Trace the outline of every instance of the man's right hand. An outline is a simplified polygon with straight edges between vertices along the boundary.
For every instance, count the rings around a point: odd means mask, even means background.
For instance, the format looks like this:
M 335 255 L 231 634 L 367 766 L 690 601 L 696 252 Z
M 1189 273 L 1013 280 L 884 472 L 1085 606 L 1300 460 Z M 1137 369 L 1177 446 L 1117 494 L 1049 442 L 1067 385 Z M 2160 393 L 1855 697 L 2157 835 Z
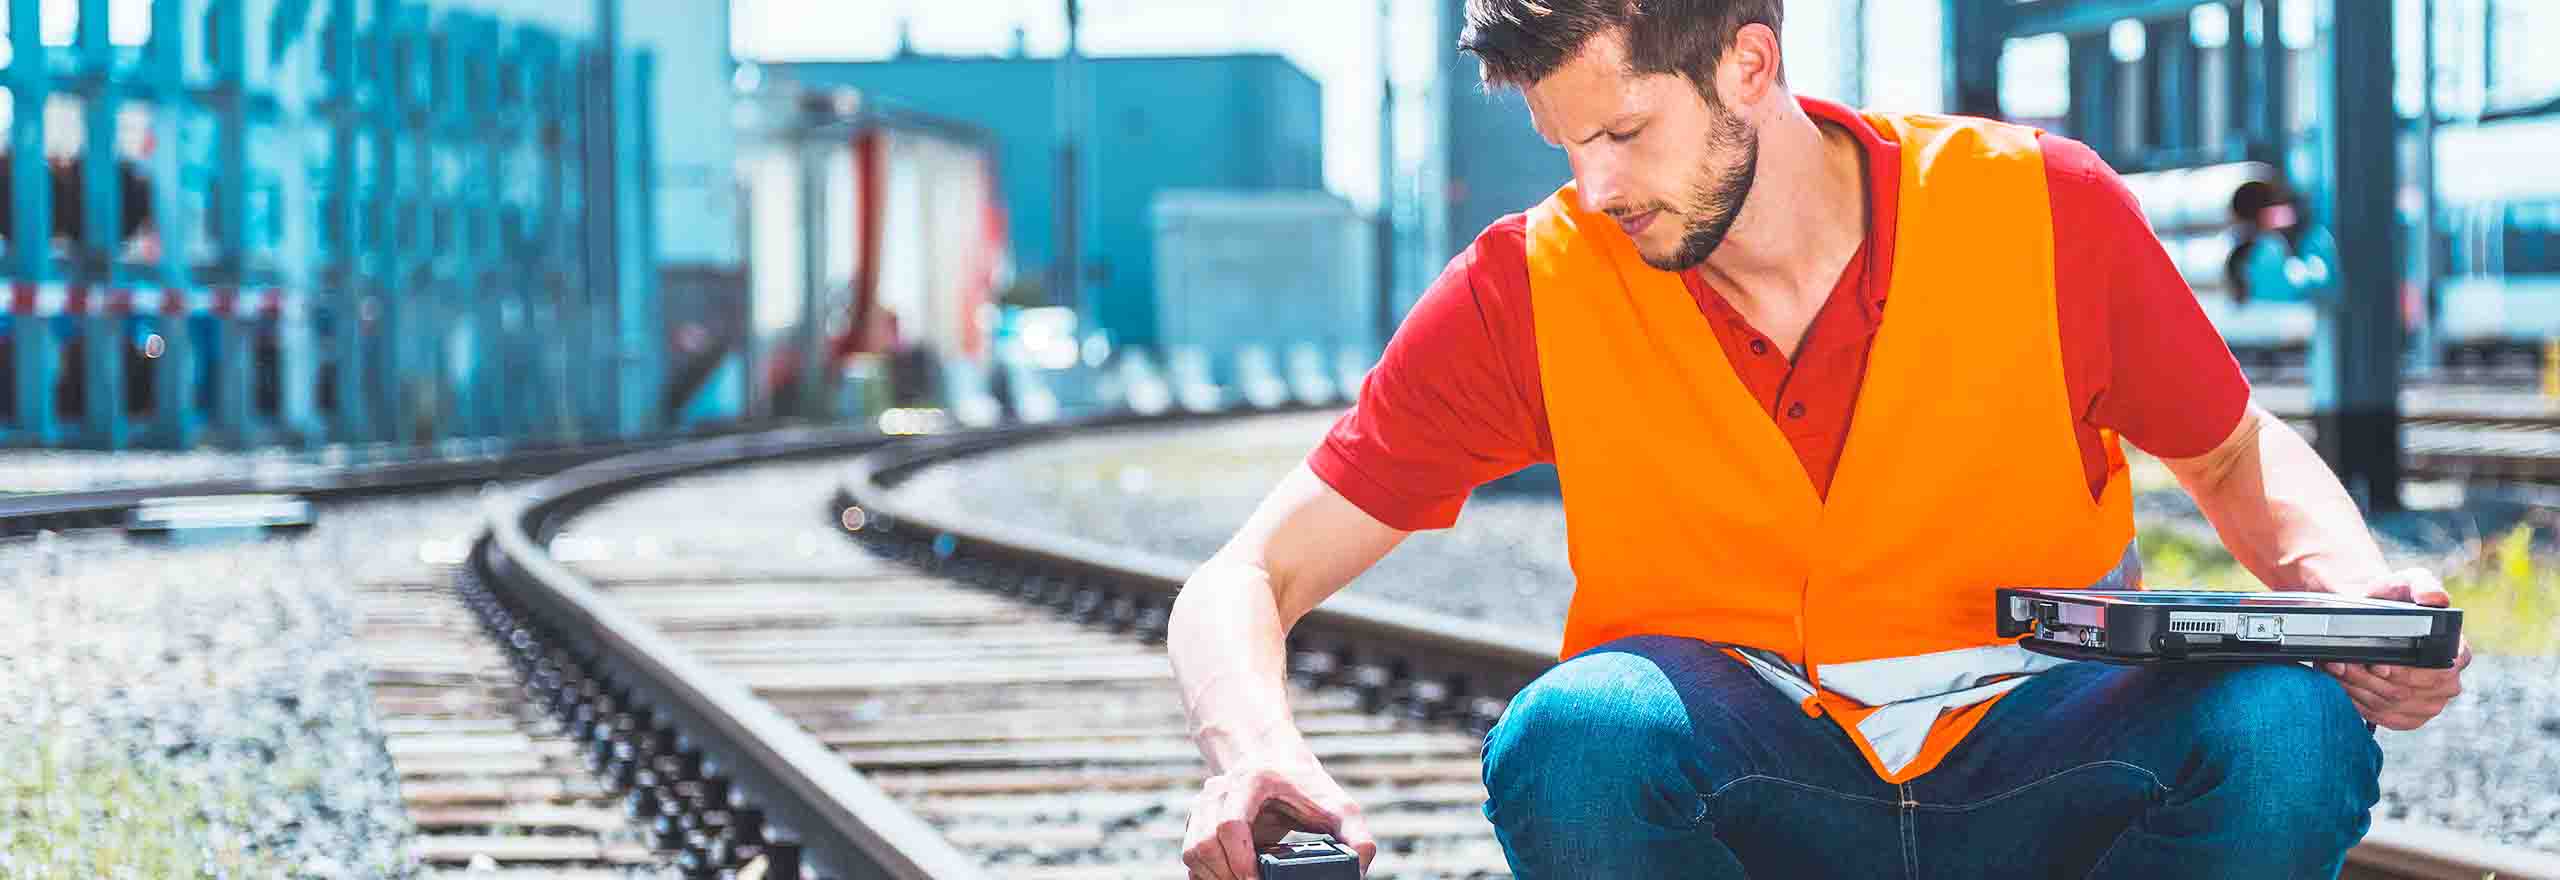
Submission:
M 1184 859 L 1191 880 L 1257 880 L 1257 852 L 1294 830 L 1330 834 L 1359 855 L 1364 876 L 1378 849 L 1358 808 L 1308 751 L 1300 750 L 1290 755 L 1242 760 L 1225 773 L 1209 777 L 1194 801 L 1184 842 Z

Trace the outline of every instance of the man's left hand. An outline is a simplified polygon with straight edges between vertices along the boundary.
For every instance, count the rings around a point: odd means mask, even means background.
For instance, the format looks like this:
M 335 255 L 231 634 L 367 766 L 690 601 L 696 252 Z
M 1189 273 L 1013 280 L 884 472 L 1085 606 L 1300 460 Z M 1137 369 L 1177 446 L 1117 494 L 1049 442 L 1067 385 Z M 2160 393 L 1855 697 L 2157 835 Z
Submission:
M 2374 724 L 2396 730 L 2414 730 L 2434 718 L 2461 692 L 2460 674 L 2472 659 L 2466 638 L 2460 645 L 2453 667 L 2442 669 L 2376 664 L 2321 662 L 2318 667 L 2340 680 L 2362 716 Z M 2376 583 L 2332 590 L 2338 593 L 2409 602 L 2430 607 L 2449 607 L 2450 597 L 2435 574 L 2418 568 L 2398 571 Z

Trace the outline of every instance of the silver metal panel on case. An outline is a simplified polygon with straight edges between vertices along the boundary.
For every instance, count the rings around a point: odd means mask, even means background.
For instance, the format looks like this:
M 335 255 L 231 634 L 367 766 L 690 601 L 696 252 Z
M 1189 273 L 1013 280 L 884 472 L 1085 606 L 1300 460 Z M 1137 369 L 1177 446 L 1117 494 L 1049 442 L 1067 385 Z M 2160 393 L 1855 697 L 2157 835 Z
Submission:
M 2361 615 L 2343 616 L 2329 615 L 2326 635 L 2339 636 L 2395 637 L 2421 637 L 2435 634 L 2436 618 L 2426 615 Z
M 2060 624 L 2079 626 L 2104 627 L 2105 622 L 2103 607 L 2094 604 L 2066 603 L 2059 607 Z
M 2339 638 L 2410 638 L 2431 635 L 2434 630 L 2434 618 L 2422 615 L 2353 615 L 2175 611 L 2170 614 L 2170 631 L 2189 634 L 2224 634 L 2246 641 L 2289 640 L 2293 637 L 2316 636 Z
M 2289 646 L 2365 648 L 2386 647 L 2405 649 L 2414 647 L 2418 639 L 2383 637 L 2350 637 L 2290 635 L 2283 638 L 2282 643 Z

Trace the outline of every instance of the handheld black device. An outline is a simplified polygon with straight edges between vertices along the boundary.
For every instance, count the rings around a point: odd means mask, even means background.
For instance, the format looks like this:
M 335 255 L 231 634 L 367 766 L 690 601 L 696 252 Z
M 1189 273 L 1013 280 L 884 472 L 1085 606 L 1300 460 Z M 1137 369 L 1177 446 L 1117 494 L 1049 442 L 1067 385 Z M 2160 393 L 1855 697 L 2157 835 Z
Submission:
M 1329 835 L 1292 831 L 1278 843 L 1262 848 L 1257 857 L 1259 877 L 1263 880 L 1360 880 L 1361 873 L 1358 855 Z
M 2242 592 L 2183 590 L 2101 590 L 2004 588 L 1996 591 L 1997 633 L 2003 638 L 2023 636 L 2022 647 L 2051 656 L 2125 664 L 2232 661 L 2332 661 L 2446 668 L 2454 663 L 2460 642 L 2462 611 L 2403 602 L 2309 592 Z

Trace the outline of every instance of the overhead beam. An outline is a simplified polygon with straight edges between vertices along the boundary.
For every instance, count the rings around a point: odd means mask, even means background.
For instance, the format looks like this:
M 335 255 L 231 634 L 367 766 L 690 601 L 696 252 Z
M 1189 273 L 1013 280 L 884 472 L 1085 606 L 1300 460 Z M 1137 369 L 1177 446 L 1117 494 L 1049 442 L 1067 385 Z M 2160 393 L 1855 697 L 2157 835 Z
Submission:
M 2004 37 L 2023 37 L 2051 33 L 2074 34 L 2104 32 L 2117 21 L 2126 19 L 2147 20 L 2183 18 L 2195 7 L 2208 4 L 2205 0 L 2053 0 L 2041 3 L 2009 6 L 2002 33 Z

